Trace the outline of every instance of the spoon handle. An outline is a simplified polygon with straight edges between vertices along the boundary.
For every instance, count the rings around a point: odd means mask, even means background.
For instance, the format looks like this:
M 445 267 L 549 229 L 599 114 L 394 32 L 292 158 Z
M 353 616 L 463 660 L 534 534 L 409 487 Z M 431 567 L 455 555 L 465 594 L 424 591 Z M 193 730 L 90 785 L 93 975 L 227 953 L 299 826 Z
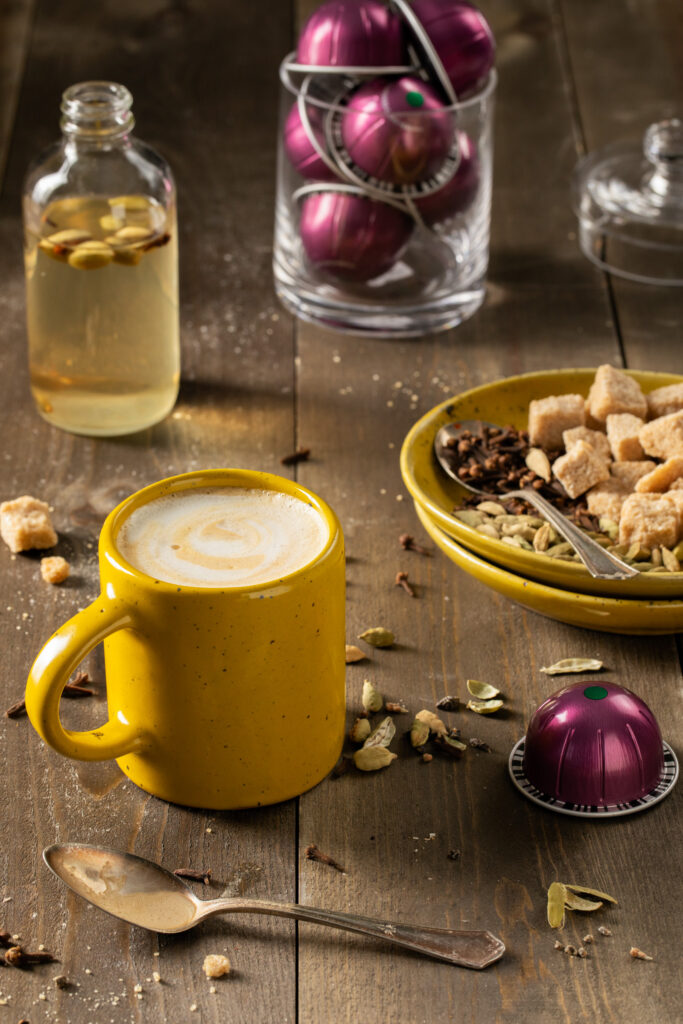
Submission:
M 518 495 L 536 508 L 539 513 L 570 543 L 592 576 L 596 578 L 618 580 L 637 576 L 638 572 L 621 559 L 606 550 L 576 526 L 564 515 L 554 508 L 552 504 L 531 488 L 524 488 L 519 491 L 509 493 Z
M 503 942 L 488 931 L 460 931 L 411 926 L 383 921 L 345 913 L 331 911 L 295 904 L 235 898 L 209 900 L 201 905 L 200 916 L 205 917 L 224 912 L 255 913 L 296 919 L 384 939 L 428 956 L 461 966 L 477 969 L 482 969 L 500 958 L 505 950 Z

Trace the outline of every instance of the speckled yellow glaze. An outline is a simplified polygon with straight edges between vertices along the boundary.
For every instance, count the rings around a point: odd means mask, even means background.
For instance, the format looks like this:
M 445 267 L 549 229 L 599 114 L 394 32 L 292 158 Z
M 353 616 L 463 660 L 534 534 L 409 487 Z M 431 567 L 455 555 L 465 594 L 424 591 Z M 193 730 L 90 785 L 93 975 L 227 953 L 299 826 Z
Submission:
M 584 593 L 610 596 L 666 598 L 683 596 L 683 573 L 646 575 L 624 581 L 595 580 L 580 563 L 563 562 L 545 555 L 516 548 L 484 535 L 467 526 L 451 514 L 453 507 L 472 495 L 448 477 L 438 465 L 433 452 L 434 436 L 443 425 L 458 420 L 481 419 L 502 425 L 510 424 L 526 429 L 529 401 L 553 394 L 578 393 L 586 396 L 595 374 L 594 369 L 566 369 L 533 373 L 507 378 L 464 392 L 440 404 L 425 415 L 412 427 L 403 444 L 400 463 L 403 480 L 412 497 L 429 512 L 430 517 L 453 539 L 490 562 L 503 566 L 532 579 Z M 630 372 L 645 392 L 683 380 L 679 375 L 650 372 Z
M 673 633 L 683 630 L 683 600 L 659 600 L 610 598 L 570 591 L 538 583 L 489 563 L 458 543 L 441 529 L 425 509 L 415 502 L 415 506 L 419 519 L 432 540 L 458 567 L 490 588 L 523 606 L 544 616 L 572 625 L 605 632 L 644 635 L 655 635 Z
M 64 756 L 91 761 L 116 758 L 121 770 L 141 788 L 168 801 L 215 809 L 250 807 L 282 801 L 310 789 L 331 770 L 342 748 L 345 712 L 344 606 L 345 590 L 343 535 L 337 518 L 325 503 L 297 484 L 270 474 L 222 469 L 180 475 L 149 486 L 122 502 L 107 518 L 99 538 L 101 596 L 57 631 L 37 656 L 27 683 L 26 704 L 30 720 L 42 738 Z M 150 578 L 128 564 L 117 551 L 116 536 L 123 521 L 137 506 L 173 491 L 216 486 L 254 487 L 284 492 L 312 504 L 329 526 L 329 538 L 322 552 L 306 566 L 282 579 L 262 585 L 215 589 L 179 586 Z M 109 722 L 90 732 L 65 731 L 59 720 L 59 699 L 66 680 L 89 650 L 104 639 Z

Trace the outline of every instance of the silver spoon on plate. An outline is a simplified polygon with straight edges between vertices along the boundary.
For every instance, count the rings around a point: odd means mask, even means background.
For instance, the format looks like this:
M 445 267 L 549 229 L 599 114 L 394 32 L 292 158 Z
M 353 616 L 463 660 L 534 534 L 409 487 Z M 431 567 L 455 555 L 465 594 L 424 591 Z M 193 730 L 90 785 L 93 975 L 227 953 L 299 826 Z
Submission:
M 181 879 L 157 864 L 132 854 L 81 844 L 60 844 L 47 847 L 42 854 L 47 866 L 77 894 L 100 909 L 131 924 L 161 933 L 177 933 L 189 930 L 207 918 L 220 913 L 256 913 L 296 919 L 379 938 L 436 959 L 460 966 L 481 970 L 501 958 L 505 949 L 503 942 L 488 931 L 459 931 L 406 925 L 285 902 L 240 898 L 199 899 Z
M 441 427 L 437 433 L 434 442 L 435 455 L 442 469 L 462 487 L 477 495 L 498 500 L 514 497 L 521 498 L 533 506 L 574 549 L 586 568 L 593 577 L 608 580 L 625 580 L 639 575 L 638 571 L 613 554 L 607 551 L 572 522 L 531 486 L 502 493 L 492 490 L 488 491 L 474 486 L 467 480 L 461 478 L 457 475 L 458 463 L 456 444 L 465 432 L 478 433 L 482 427 L 498 429 L 496 425 L 480 420 L 461 420 Z

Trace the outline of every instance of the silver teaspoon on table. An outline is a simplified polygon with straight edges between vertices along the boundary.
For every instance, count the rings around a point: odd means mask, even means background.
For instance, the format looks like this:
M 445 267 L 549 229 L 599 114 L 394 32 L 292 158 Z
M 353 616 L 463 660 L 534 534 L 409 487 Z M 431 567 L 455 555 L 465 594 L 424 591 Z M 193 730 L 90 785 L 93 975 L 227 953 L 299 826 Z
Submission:
M 61 844 L 47 847 L 42 855 L 49 868 L 77 894 L 100 909 L 127 922 L 156 932 L 175 933 L 186 931 L 207 918 L 220 913 L 253 913 L 287 917 L 380 938 L 431 957 L 460 966 L 481 969 L 498 960 L 505 950 L 503 942 L 488 931 L 458 931 L 406 925 L 289 903 L 245 898 L 199 899 L 183 881 L 159 865 L 134 855 L 82 844 Z
M 503 492 L 478 488 L 457 475 L 458 457 L 453 445 L 466 430 L 476 435 L 482 427 L 497 428 L 494 424 L 478 420 L 463 420 L 440 427 L 434 441 L 434 450 L 437 460 L 444 471 L 464 488 L 475 494 L 499 500 L 517 496 L 532 505 L 574 549 L 591 575 L 596 578 L 611 580 L 622 580 L 638 576 L 638 572 L 618 557 L 607 551 L 580 529 L 535 490 L 529 487 Z

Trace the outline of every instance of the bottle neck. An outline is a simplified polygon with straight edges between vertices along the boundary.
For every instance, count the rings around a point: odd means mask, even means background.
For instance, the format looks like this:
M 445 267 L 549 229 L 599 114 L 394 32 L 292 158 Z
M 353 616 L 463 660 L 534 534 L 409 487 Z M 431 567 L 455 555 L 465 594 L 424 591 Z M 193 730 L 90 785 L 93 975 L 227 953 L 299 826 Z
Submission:
M 67 142 L 88 144 L 106 148 L 126 141 L 135 124 L 131 108 L 133 100 L 131 93 L 121 84 L 102 81 L 91 81 L 73 85 L 63 93 L 61 107 L 62 114 L 60 125 Z

